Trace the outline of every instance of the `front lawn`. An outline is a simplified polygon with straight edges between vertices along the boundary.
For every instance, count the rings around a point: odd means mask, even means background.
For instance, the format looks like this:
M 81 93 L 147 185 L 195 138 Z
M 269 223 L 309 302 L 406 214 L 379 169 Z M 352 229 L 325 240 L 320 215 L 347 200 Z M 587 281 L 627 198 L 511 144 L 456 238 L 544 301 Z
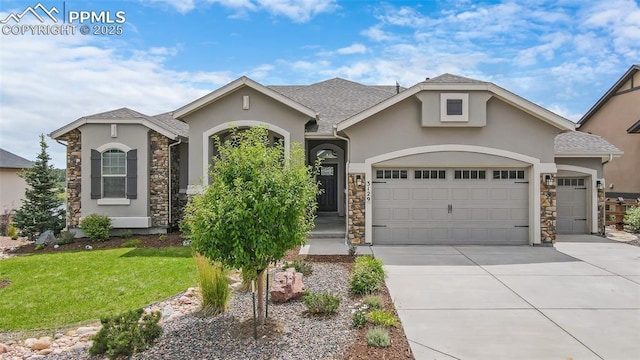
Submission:
M 43 254 L 17 257 L 0 261 L 0 280 L 10 280 L 9 286 L 0 287 L 0 330 L 18 330 L 59 327 L 88 320 L 97 319 L 103 316 L 141 307 L 174 295 L 196 284 L 196 270 L 189 246 L 166 248 L 117 249 Z

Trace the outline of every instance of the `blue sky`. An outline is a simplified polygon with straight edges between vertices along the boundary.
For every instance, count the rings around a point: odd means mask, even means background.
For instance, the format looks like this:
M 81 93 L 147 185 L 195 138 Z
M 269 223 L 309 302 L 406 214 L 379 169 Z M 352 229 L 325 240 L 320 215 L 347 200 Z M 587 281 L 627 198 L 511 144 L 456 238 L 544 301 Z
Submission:
M 367 84 L 400 84 L 407 87 L 420 81 L 446 72 L 492 82 L 576 122 L 633 63 L 640 63 L 640 4 L 634 0 L 588 1 L 584 0 L 534 1 L 390 1 L 384 2 L 321 0 L 210 0 L 67 1 L 40 1 L 48 10 L 52 7 L 69 11 L 126 12 L 121 35 L 0 35 L 0 147 L 32 160 L 38 151 L 37 138 L 85 115 L 126 107 L 152 115 L 175 109 L 243 75 L 265 84 L 307 84 L 335 77 L 341 77 Z M 3 0 L 0 6 L 0 21 L 39 2 Z M 64 167 L 64 147 L 49 139 L 50 151 L 57 167 Z M 39 24 L 36 18 L 27 14 L 19 24 Z

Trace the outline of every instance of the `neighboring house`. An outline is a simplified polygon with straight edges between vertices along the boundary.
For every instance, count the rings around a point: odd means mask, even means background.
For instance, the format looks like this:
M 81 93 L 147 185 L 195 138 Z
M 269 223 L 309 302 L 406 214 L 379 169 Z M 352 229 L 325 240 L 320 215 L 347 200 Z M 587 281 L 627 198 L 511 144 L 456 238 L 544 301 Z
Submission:
M 585 132 L 601 136 L 624 152 L 624 156 L 604 164 L 604 171 L 607 182 L 606 196 L 613 198 L 621 197 L 629 199 L 640 199 L 640 65 L 636 64 L 630 67 L 625 73 L 591 108 L 579 121 L 579 130 Z
M 0 210 L 3 213 L 18 209 L 22 204 L 27 186 L 26 181 L 18 175 L 20 171 L 31 168 L 33 163 L 30 161 L 3 149 L 0 149 Z
M 406 89 L 398 86 L 369 86 L 338 78 L 309 85 L 283 86 L 264 86 L 244 76 L 169 114 L 151 117 L 126 109 L 82 118 L 52 133 L 53 138 L 67 141 L 68 166 L 72 175 L 69 180 L 69 225 L 76 226 L 81 217 L 93 213 L 107 214 L 117 220 L 116 226 L 136 227 L 150 231 L 164 231 L 179 218 L 180 193 L 197 194 L 208 181 L 208 170 L 215 152 L 213 137 L 226 138 L 232 127 L 266 127 L 273 141 L 282 140 L 287 150 L 293 141 L 304 145 L 310 165 L 319 157 L 324 160 L 317 177 L 325 191 L 318 198 L 318 211 L 345 216 L 346 235 L 350 242 L 360 244 L 539 244 L 555 242 L 556 232 L 577 233 L 599 233 L 604 215 L 600 212 L 603 195 L 597 184 L 602 184 L 602 161 L 621 154 L 619 150 L 601 138 L 574 131 L 575 124 L 494 84 L 448 74 L 444 74 Z

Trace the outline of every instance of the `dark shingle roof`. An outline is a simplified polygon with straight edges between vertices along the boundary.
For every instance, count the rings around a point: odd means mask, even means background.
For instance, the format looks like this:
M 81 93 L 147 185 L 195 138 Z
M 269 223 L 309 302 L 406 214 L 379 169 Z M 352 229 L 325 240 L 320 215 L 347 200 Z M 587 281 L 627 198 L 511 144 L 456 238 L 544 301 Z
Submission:
M 22 169 L 30 168 L 34 165 L 32 162 L 26 159 L 12 153 L 3 149 L 0 149 L 0 168 L 9 168 Z
M 173 133 L 187 138 L 189 134 L 189 129 L 188 124 L 173 118 L 172 112 L 165 113 L 153 116 L 149 116 L 125 107 L 107 112 L 82 117 L 85 119 L 145 119 L 158 126 Z
M 557 135 L 555 139 L 555 153 L 566 155 L 574 154 L 578 155 L 591 154 L 597 155 L 622 154 L 622 151 L 603 138 L 599 136 L 579 131 L 569 131 Z
M 619 89 L 633 77 L 636 72 L 640 71 L 640 64 L 633 64 L 618 80 L 592 107 L 588 110 L 578 122 L 578 124 L 583 124 L 587 122 L 603 105 L 607 103 L 610 98 L 614 96 Z
M 331 133 L 333 125 L 389 98 L 397 93 L 396 86 L 369 86 L 339 78 L 335 78 L 309 85 L 279 86 L 267 86 L 271 89 L 307 107 L 315 110 L 319 115 L 318 128 L 317 133 Z M 405 90 L 400 87 L 400 91 Z
M 423 82 L 428 83 L 466 83 L 464 84 L 473 83 L 487 83 L 487 82 L 479 80 L 468 78 L 447 73 L 446 73 L 430 79 L 428 79 Z

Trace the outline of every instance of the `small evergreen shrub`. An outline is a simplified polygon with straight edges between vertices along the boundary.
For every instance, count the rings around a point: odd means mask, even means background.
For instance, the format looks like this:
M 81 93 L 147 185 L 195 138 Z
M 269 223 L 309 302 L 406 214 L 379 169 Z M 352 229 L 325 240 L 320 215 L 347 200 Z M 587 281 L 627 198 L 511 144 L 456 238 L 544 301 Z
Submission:
M 161 316 L 159 312 L 143 315 L 143 309 L 136 309 L 121 314 L 100 319 L 103 326 L 92 338 L 93 344 L 89 351 L 90 355 L 106 354 L 109 359 L 115 359 L 121 356 L 131 356 L 133 353 L 142 351 L 148 348 L 153 342 L 157 338 L 161 335 L 162 329 L 158 323 Z
M 162 242 L 166 241 L 167 239 L 167 235 L 165 234 L 163 234 L 159 236 L 158 240 Z
M 367 321 L 367 317 L 366 314 L 367 313 L 362 310 L 355 310 L 357 311 L 353 312 L 352 319 L 352 326 L 355 328 L 359 328 L 365 325 Z
M 37 244 L 34 249 L 37 250 L 41 250 L 43 249 L 45 245 L 43 244 Z
M 75 234 L 71 231 L 62 231 L 56 240 L 56 244 L 60 245 L 64 245 L 74 243 L 75 241 Z
M 308 262 L 303 259 L 297 259 L 293 261 L 285 263 L 282 268 L 284 271 L 288 268 L 295 268 L 296 272 L 302 273 L 304 276 L 308 276 L 312 274 L 313 272 L 313 268 L 312 264 Z
M 129 240 L 121 244 L 120 248 L 135 248 L 141 244 L 142 244 L 142 240 L 138 239 L 131 239 L 133 240 Z
M 354 294 L 370 294 L 376 292 L 381 284 L 383 283 L 385 275 L 382 262 L 381 261 L 370 256 L 361 256 L 356 259 L 353 269 L 350 282 L 351 290 Z
M 381 297 L 373 295 L 368 295 L 370 296 L 366 296 L 363 300 L 363 303 L 370 309 L 381 309 L 382 307 L 382 301 Z
M 627 209 L 624 219 L 625 224 L 627 224 L 632 232 L 636 233 L 640 233 L 640 206 L 634 206 Z
M 202 311 L 205 315 L 212 316 L 224 312 L 227 308 L 228 302 L 231 295 L 226 276 L 228 272 L 220 262 L 212 262 L 204 256 L 196 253 L 194 256 L 198 273 L 198 278 L 202 295 Z
M 399 323 L 398 319 L 390 312 L 385 310 L 374 310 L 367 314 L 367 321 L 374 325 L 382 326 L 387 327 L 398 327 Z
M 305 294 L 302 299 L 303 302 L 308 309 L 309 312 L 313 314 L 323 315 L 327 315 L 335 313 L 338 309 L 341 302 L 341 297 L 333 294 L 327 291 L 319 294 L 310 292 Z
M 96 214 L 92 214 L 80 220 L 80 227 L 85 234 L 92 240 L 100 242 L 108 240 L 112 227 L 111 220 L 109 217 Z
M 366 336 L 367 344 L 372 347 L 385 348 L 390 346 L 390 336 L 388 331 L 384 328 L 379 327 L 375 327 L 367 331 Z

